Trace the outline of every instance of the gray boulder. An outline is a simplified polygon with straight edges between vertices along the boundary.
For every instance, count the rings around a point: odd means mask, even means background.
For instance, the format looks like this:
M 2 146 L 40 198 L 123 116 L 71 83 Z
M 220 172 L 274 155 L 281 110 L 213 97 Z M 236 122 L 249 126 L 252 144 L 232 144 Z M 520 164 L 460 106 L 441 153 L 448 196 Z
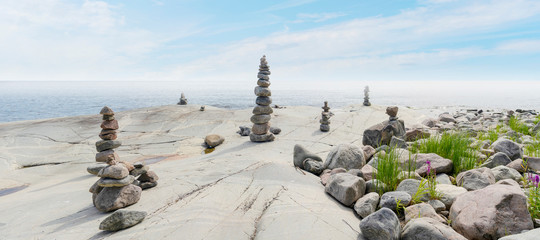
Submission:
M 225 141 L 225 138 L 223 136 L 215 134 L 210 134 L 212 135 L 207 135 L 204 140 L 207 146 L 211 148 L 215 147 L 221 144 Z
M 411 202 L 412 198 L 407 192 L 401 191 L 390 191 L 392 192 L 387 192 L 382 195 L 379 204 L 379 208 L 387 208 L 394 211 L 397 211 L 397 204 L 399 200 L 399 202 L 401 206 L 407 206 Z
M 95 143 L 96 149 L 99 153 L 100 152 L 112 149 L 117 148 L 120 146 L 121 146 L 121 141 L 115 140 L 100 140 Z
M 505 153 L 501 152 L 497 152 L 492 156 L 487 159 L 481 166 L 482 167 L 493 168 L 497 166 L 506 166 L 506 165 L 511 163 L 512 161 Z
M 395 136 L 392 136 L 391 140 L 389 144 L 389 147 L 394 148 L 402 148 L 406 149 L 408 146 L 406 142 L 402 139 Z
M 100 224 L 99 229 L 107 231 L 116 231 L 131 227 L 143 221 L 147 214 L 147 213 L 143 211 L 139 211 L 125 210 L 121 209 L 116 211 L 108 217 L 103 220 Z
M 426 176 L 428 168 L 427 161 L 429 160 L 431 163 L 431 170 L 438 174 L 441 173 L 451 173 L 453 168 L 453 164 L 451 160 L 442 157 L 436 154 L 432 153 L 421 153 L 410 156 L 412 159 L 416 159 L 416 172 L 422 176 Z M 408 160 L 409 156 L 402 154 L 400 158 L 405 158 Z
M 439 213 L 447 209 L 445 205 L 442 201 L 438 200 L 429 200 L 427 203 L 432 206 L 437 213 Z
M 519 182 L 520 181 L 522 176 L 521 175 L 517 170 L 510 168 L 506 166 L 498 166 L 490 170 L 493 172 L 495 179 L 495 181 L 499 181 L 505 179 L 511 179 L 517 182 Z
M 439 115 L 439 121 L 449 123 L 456 123 L 456 122 L 455 118 L 451 115 L 447 113 L 444 113 Z
M 492 144 L 492 147 L 496 153 L 499 152 L 505 153 L 511 160 L 515 160 L 523 157 L 523 149 L 516 143 L 510 140 L 502 138 L 500 138 Z
M 406 223 L 413 219 L 417 218 L 421 218 L 425 217 L 433 219 L 441 223 L 446 223 L 445 219 L 438 215 L 434 208 L 430 205 L 426 203 L 420 203 L 407 207 L 405 211 L 405 223 Z
M 403 120 L 396 120 L 388 121 L 388 120 L 373 126 L 365 130 L 363 134 L 363 138 L 362 142 L 364 146 L 369 145 L 376 148 L 382 145 L 389 145 L 393 135 L 394 136 L 403 139 L 405 135 L 405 128 Z
M 459 233 L 469 239 L 498 239 L 511 234 L 518 234 L 525 230 L 529 230 L 533 229 L 533 223 L 527 207 L 527 198 L 517 183 L 512 180 L 505 180 L 475 191 L 471 191 L 461 195 L 456 199 L 450 210 L 449 218 L 452 222 L 452 227 Z
M 277 127 L 270 127 L 269 131 L 274 134 L 277 135 L 281 133 L 281 129 Z
M 95 199 L 94 203 L 97 209 L 103 212 L 109 212 L 118 209 L 126 207 L 130 205 L 134 204 L 139 201 L 141 195 L 142 189 L 139 187 L 132 184 L 122 187 L 107 187 L 100 191 L 97 195 Z
M 452 184 L 452 183 L 448 175 L 443 173 L 441 174 L 437 174 L 436 177 L 436 182 L 439 184 Z
M 371 214 L 362 220 L 359 225 L 362 234 L 365 239 L 374 240 L 398 240 L 400 237 L 401 227 L 397 215 L 391 210 L 387 208 L 382 208 L 377 211 Z
M 363 150 L 356 146 L 351 144 L 340 144 L 340 145 L 333 147 L 328 154 L 326 160 L 324 164 L 324 168 L 332 169 L 336 168 L 355 169 L 361 169 L 365 164 L 364 154 Z
M 538 240 L 538 239 L 540 235 L 540 228 L 538 228 L 518 234 L 511 235 L 500 238 L 499 240 Z
M 381 191 L 386 188 L 386 184 L 376 179 L 371 179 L 366 182 L 366 193 L 377 192 L 379 192 L 380 189 Z
M 467 193 L 467 189 L 449 184 L 437 184 L 436 186 L 436 190 L 441 193 L 442 196 L 440 200 L 444 203 L 447 209 L 450 209 L 451 206 L 454 202 L 456 198 L 462 194 Z
M 421 182 L 420 180 L 412 179 L 406 179 L 402 181 L 401 181 L 396 189 L 396 191 L 402 191 L 407 192 L 410 196 L 414 196 L 418 190 L 419 187 Z M 420 197 L 421 202 L 422 201 L 428 201 L 429 199 L 429 194 L 425 194 Z
M 492 172 L 490 168 L 482 167 L 484 168 L 474 169 L 459 173 L 456 179 L 457 186 L 461 186 L 470 191 L 481 189 L 495 183 L 495 177 Z
M 372 146 L 366 145 L 368 146 L 363 146 L 362 149 L 364 152 L 364 157 L 367 163 L 369 161 L 376 152 L 376 151 Z
M 345 173 L 337 173 L 330 176 L 329 180 L 325 187 L 325 191 L 328 193 L 341 203 L 346 206 L 350 206 L 357 200 L 364 195 L 365 191 L 365 182 L 362 178 Z
M 419 139 L 429 138 L 430 137 L 430 133 L 429 132 L 422 129 L 413 129 L 408 131 L 407 131 L 405 135 L 405 140 L 411 142 L 411 141 L 415 141 Z
M 242 136 L 249 136 L 251 132 L 251 128 L 244 126 L 240 126 L 240 128 L 239 126 L 240 130 L 236 132 Z
M 379 202 L 379 194 L 374 192 L 371 192 L 358 199 L 354 205 L 354 209 L 358 215 L 362 218 L 364 218 L 373 213 L 377 208 L 377 206 Z
M 312 153 L 299 144 L 294 145 L 293 162 L 294 166 L 304 169 L 304 160 L 305 160 L 309 158 L 314 161 L 317 161 L 322 162 L 322 159 L 318 156 L 317 155 Z
M 406 224 L 403 230 L 401 237 L 402 240 L 468 240 L 450 227 L 434 219 L 425 217 L 420 218 L 412 219 Z
M 318 161 L 310 158 L 306 158 L 308 159 L 305 159 L 303 165 L 303 169 L 314 174 L 315 175 L 320 175 L 324 169 L 324 167 L 322 161 Z

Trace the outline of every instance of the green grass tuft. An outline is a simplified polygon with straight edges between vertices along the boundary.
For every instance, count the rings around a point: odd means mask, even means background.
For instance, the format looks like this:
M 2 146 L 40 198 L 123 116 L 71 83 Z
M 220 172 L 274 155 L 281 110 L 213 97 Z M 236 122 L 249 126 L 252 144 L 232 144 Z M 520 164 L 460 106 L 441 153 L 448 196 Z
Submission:
M 521 134 L 529 135 L 529 127 L 524 123 L 520 121 L 516 117 L 512 116 L 509 120 L 509 127 L 513 130 L 518 133 L 523 133 Z
M 395 148 L 391 148 L 384 154 L 378 154 L 377 161 L 377 165 L 376 167 L 377 171 L 373 179 L 377 179 L 379 181 L 376 183 L 384 183 L 385 187 L 376 186 L 378 191 L 382 196 L 382 193 L 390 191 L 394 191 L 397 187 L 399 183 L 398 175 L 401 172 L 399 168 L 399 154 Z

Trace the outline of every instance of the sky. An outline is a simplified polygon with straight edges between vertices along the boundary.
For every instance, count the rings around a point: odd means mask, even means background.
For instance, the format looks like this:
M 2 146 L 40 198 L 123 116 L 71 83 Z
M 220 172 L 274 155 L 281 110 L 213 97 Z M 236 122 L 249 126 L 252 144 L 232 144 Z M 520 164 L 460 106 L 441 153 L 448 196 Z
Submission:
M 540 1 L 536 0 L 383 0 L 283 0 L 279 1 L 139 0 L 122 1 L 64 0 L 2 0 L 0 7 L 0 81 L 173 81 L 200 84 L 255 83 L 260 56 L 266 55 L 272 72 L 270 79 L 273 83 L 294 84 L 308 87 L 317 83 L 333 84 L 351 82 L 402 81 L 540 81 Z

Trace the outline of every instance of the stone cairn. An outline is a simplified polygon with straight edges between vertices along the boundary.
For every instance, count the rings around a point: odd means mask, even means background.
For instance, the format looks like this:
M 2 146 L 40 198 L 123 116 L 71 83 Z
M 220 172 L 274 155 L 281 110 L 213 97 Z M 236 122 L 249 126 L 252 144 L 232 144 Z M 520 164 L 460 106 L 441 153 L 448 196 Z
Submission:
M 107 212 L 126 207 L 136 203 L 140 198 L 142 189 L 153 187 L 157 185 L 158 176 L 153 172 L 148 170 L 148 166 L 141 164 L 132 165 L 130 162 L 120 161 L 118 154 L 113 150 L 121 146 L 121 142 L 117 140 L 117 135 L 118 123 L 114 116 L 114 112 L 109 107 L 105 107 L 100 111 L 103 121 L 101 125 L 102 130 L 99 136 L 102 140 L 96 142 L 96 148 L 98 152 L 96 155 L 96 161 L 106 163 L 99 171 L 96 175 L 101 178 L 90 188 L 94 205 L 99 210 L 103 212 Z
M 259 69 L 257 86 L 254 90 L 255 94 L 257 97 L 256 102 L 257 106 L 253 110 L 254 115 L 250 118 L 253 125 L 250 135 L 250 140 L 253 142 L 265 142 L 272 141 L 276 138 L 273 133 L 269 132 L 270 128 L 270 121 L 273 110 L 271 106 L 269 106 L 272 102 L 271 97 L 271 92 L 269 88 L 270 85 L 269 76 L 271 73 L 268 64 L 266 60 L 266 56 L 263 56 L 260 60 L 260 64 Z
M 329 127 L 330 121 L 329 122 L 330 116 L 330 114 L 328 104 L 327 100 L 326 102 L 325 100 L 324 105 L 322 108 L 323 110 L 320 122 L 321 123 L 320 128 L 321 131 L 324 132 L 328 132 L 330 129 L 330 125 Z
M 371 106 L 371 103 L 369 101 L 369 88 L 367 85 L 364 90 L 364 100 L 363 105 L 366 106 Z
M 184 94 L 182 91 L 181 96 L 181 97 L 178 103 L 176 104 L 179 105 L 187 105 L 187 99 L 186 99 Z

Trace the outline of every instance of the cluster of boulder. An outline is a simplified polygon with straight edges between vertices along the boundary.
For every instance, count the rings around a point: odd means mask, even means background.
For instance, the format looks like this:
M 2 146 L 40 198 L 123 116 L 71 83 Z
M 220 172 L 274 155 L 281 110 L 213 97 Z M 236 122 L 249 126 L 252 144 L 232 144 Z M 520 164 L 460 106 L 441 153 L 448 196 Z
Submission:
M 361 218 L 359 239 L 528 239 L 535 239 L 540 233 L 540 220 L 533 220 L 527 208 L 527 185 L 522 182 L 523 174 L 527 174 L 523 168 L 524 158 L 528 166 L 528 172 L 536 174 L 540 169 L 540 159 L 524 156 L 522 145 L 503 137 L 492 143 L 484 144 L 483 149 L 477 154 L 478 160 L 484 163 L 478 168 L 462 172 L 453 178 L 453 162 L 434 153 L 412 153 L 407 148 L 407 144 L 399 146 L 394 139 L 401 139 L 404 143 L 429 137 L 429 133 L 424 128 L 408 137 L 403 121 L 397 120 L 397 108 L 390 107 L 386 110 L 391 119 L 366 130 L 369 134 L 362 148 L 351 144 L 341 144 L 332 148 L 323 163 L 322 158 L 299 145 L 294 146 L 293 162 L 295 166 L 319 176 L 326 192 L 343 205 L 351 208 Z M 383 193 L 384 184 L 375 179 L 379 160 L 393 143 L 398 148 L 392 148 L 398 155 L 400 174 L 395 176 L 401 181 L 395 190 Z M 429 170 L 436 173 L 436 191 L 441 195 L 432 197 L 429 193 L 419 191 L 423 178 L 427 176 Z M 409 172 L 411 159 L 414 159 L 413 172 Z
M 270 128 L 270 121 L 273 110 L 270 105 L 272 102 L 271 97 L 271 92 L 269 88 L 270 85 L 269 76 L 271 74 L 265 55 L 260 59 L 260 63 L 258 75 L 257 87 L 255 87 L 254 92 L 257 97 L 256 102 L 257 106 L 253 110 L 253 116 L 251 117 L 251 121 L 253 124 L 250 135 L 250 140 L 253 142 L 265 142 L 272 141 L 276 138 L 273 133 L 269 132 Z
M 109 107 L 105 107 L 100 111 L 103 121 L 101 125 L 102 130 L 99 136 L 102 140 L 96 142 L 96 148 L 98 152 L 96 155 L 96 162 L 103 163 L 88 168 L 89 172 L 97 175 L 100 179 L 93 184 L 89 191 L 92 193 L 92 199 L 95 207 L 102 212 L 108 212 L 129 206 L 139 201 L 142 190 L 153 187 L 157 185 L 158 176 L 146 166 L 140 163 L 134 165 L 128 162 L 121 161 L 115 149 L 121 146 L 121 142 L 117 140 L 118 121 L 114 118 L 114 112 Z
M 326 101 L 325 100 L 324 105 L 322 108 L 323 110 L 320 122 L 320 130 L 323 132 L 328 132 L 330 129 L 330 125 L 329 127 L 330 122 L 329 120 L 331 116 L 331 114 L 329 111 L 328 102 Z

